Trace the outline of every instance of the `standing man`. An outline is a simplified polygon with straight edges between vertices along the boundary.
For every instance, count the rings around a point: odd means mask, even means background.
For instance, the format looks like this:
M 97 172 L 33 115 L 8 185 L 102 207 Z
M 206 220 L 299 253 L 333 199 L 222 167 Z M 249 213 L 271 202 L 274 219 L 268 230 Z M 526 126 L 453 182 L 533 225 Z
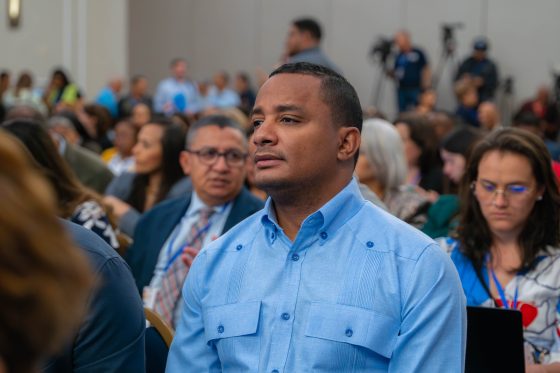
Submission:
M 465 59 L 461 64 L 457 72 L 455 80 L 466 78 L 472 79 L 478 91 L 479 100 L 480 102 L 492 100 L 494 97 L 496 89 L 498 85 L 498 70 L 496 65 L 492 60 L 487 57 L 488 43 L 485 38 L 477 38 L 474 42 L 472 55 Z
M 246 174 L 247 142 L 244 133 L 237 123 L 225 116 L 216 115 L 203 118 L 191 126 L 187 135 L 187 149 L 181 153 L 180 162 L 185 174 L 190 175 L 193 187 L 192 194 L 163 202 L 153 208 L 141 218 L 135 230 L 133 245 L 128 250 L 126 259 L 130 266 L 138 288 L 143 294 L 145 304 L 160 314 L 170 325 L 174 325 L 180 315 L 183 302 L 177 302 L 180 298 L 180 290 L 193 258 L 204 245 L 208 244 L 242 220 L 262 208 L 262 201 L 253 196 L 243 186 Z
M 262 372 L 362 372 L 461 372 L 464 366 L 466 329 L 465 298 L 456 272 L 449 258 L 431 239 L 364 200 L 352 175 L 358 154 L 362 117 L 361 106 L 354 88 L 342 77 L 329 69 L 308 63 L 282 65 L 273 72 L 258 93 L 252 116 L 254 128 L 256 184 L 270 195 L 263 209 L 205 248 L 195 260 L 183 289 L 183 314 L 168 357 L 167 373 L 187 371 Z
M 309 62 L 327 67 L 335 71 L 340 72 L 338 68 L 324 53 L 320 47 L 322 35 L 321 27 L 317 21 L 311 18 L 301 18 L 293 21 L 288 33 L 285 45 L 285 52 L 286 62 L 292 63 L 299 62 Z
M 154 98 L 154 112 L 158 113 L 162 113 L 169 116 L 177 112 L 187 114 L 194 114 L 199 110 L 198 105 L 198 89 L 194 83 L 187 78 L 187 62 L 183 59 L 177 58 L 172 61 L 170 65 L 172 76 L 160 82 L 157 88 Z
M 396 33 L 394 41 L 399 51 L 395 59 L 394 69 L 391 73 L 397 84 L 398 111 L 401 112 L 414 109 L 418 103 L 419 96 L 422 90 L 430 88 L 431 84 L 431 71 L 425 53 L 420 49 L 412 46 L 410 35 L 407 31 L 402 30 Z

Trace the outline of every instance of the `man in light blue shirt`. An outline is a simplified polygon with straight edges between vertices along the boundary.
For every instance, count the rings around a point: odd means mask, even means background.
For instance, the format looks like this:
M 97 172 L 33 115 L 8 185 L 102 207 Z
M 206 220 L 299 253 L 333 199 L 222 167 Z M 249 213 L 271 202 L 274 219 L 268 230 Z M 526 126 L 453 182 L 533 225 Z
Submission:
M 465 299 L 458 276 L 450 260 L 431 239 L 363 199 L 352 176 L 360 143 L 361 107 L 355 90 L 344 78 L 327 68 L 307 63 L 287 64 L 275 70 L 261 88 L 251 118 L 255 129 L 254 140 L 255 182 L 270 195 L 263 210 L 246 219 L 226 234 L 203 249 L 194 262 L 183 289 L 183 312 L 168 358 L 167 372 L 444 372 L 461 372 L 464 368 L 466 329 Z
M 174 59 L 171 63 L 171 71 L 173 76 L 163 80 L 158 85 L 154 99 L 154 112 L 158 113 L 162 113 L 169 116 L 177 112 L 187 114 L 193 114 L 199 111 L 199 98 L 198 89 L 194 83 L 187 79 L 187 62 L 182 59 Z

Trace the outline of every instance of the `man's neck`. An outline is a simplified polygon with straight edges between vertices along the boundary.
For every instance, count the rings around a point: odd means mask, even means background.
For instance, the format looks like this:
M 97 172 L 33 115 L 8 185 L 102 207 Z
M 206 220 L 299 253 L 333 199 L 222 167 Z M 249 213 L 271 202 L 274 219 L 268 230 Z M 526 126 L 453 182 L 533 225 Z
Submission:
M 349 179 L 344 182 L 336 184 L 326 188 L 325 187 L 312 190 L 307 190 L 303 187 L 280 191 L 268 191 L 272 199 L 277 221 L 279 225 L 287 236 L 293 243 L 299 231 L 304 220 L 310 215 L 317 211 L 347 186 Z

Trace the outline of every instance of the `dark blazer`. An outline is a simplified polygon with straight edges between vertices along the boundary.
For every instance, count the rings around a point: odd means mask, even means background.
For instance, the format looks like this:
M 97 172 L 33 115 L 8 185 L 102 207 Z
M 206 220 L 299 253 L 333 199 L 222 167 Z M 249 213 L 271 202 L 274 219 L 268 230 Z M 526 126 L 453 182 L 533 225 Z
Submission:
M 137 224 L 133 238 L 133 243 L 127 251 L 125 258 L 131 268 L 138 289 L 141 294 L 143 288 L 149 285 L 154 273 L 160 251 L 164 243 L 186 212 L 191 202 L 191 195 L 173 199 L 162 202 L 144 214 Z M 247 190 L 243 188 L 239 195 L 234 199 L 232 208 L 225 224 L 222 234 L 244 219 L 262 208 L 265 204 Z
M 87 257 L 99 286 L 91 294 L 88 312 L 73 340 L 60 355 L 50 358 L 43 369 L 44 373 L 80 372 L 89 373 L 104 372 L 133 373 L 145 371 L 145 318 L 142 301 L 136 291 L 133 279 L 125 262 L 103 239 L 81 226 L 66 221 L 62 221 L 67 231 L 71 236 L 76 245 Z

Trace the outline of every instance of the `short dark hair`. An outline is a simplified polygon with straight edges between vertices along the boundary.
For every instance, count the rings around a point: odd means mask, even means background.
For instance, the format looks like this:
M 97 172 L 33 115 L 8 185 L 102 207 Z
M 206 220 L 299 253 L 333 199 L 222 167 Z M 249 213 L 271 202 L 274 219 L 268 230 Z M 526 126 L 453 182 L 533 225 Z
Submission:
M 360 102 L 357 94 L 353 86 L 342 76 L 336 72 L 326 67 L 306 62 L 298 62 L 283 65 L 272 72 L 269 77 L 281 74 L 298 74 L 314 76 L 321 80 L 320 91 L 320 97 L 325 104 L 330 107 L 333 122 L 348 127 L 356 127 L 361 132 L 363 116 Z
M 190 126 L 186 138 L 186 146 L 188 150 L 193 141 L 195 137 L 198 130 L 204 127 L 211 126 L 217 126 L 220 128 L 232 128 L 239 131 L 243 138 L 245 138 L 245 133 L 238 122 L 233 119 L 229 117 L 224 115 L 217 114 L 203 117 Z
M 146 77 L 146 76 L 140 74 L 138 75 L 134 75 L 131 79 L 131 85 L 136 85 L 139 81 L 148 79 Z
M 552 166 L 551 158 L 543 141 L 537 136 L 529 132 L 514 128 L 503 128 L 489 134 L 478 143 L 473 150 L 461 186 L 461 219 L 457 234 L 461 244 L 461 250 L 473 263 L 477 270 L 481 270 L 486 253 L 489 252 L 492 241 L 492 235 L 471 187 L 472 183 L 477 179 L 479 165 L 482 159 L 488 152 L 495 151 L 517 154 L 526 158 L 530 163 L 533 175 L 538 185 L 544 187 L 542 199 L 535 204 L 527 220 L 538 224 L 525 224 L 518 238 L 518 242 L 522 250 L 522 267 L 530 267 L 540 250 L 547 250 L 547 246 L 557 246 L 560 241 L 560 195 L 556 178 Z
M 301 32 L 309 32 L 314 39 L 321 40 L 322 34 L 321 27 L 317 21 L 311 18 L 301 18 L 293 21 L 292 24 Z
M 183 58 L 176 58 L 172 59 L 170 63 L 170 67 L 172 68 L 179 63 L 182 62 L 186 63 L 186 60 Z

